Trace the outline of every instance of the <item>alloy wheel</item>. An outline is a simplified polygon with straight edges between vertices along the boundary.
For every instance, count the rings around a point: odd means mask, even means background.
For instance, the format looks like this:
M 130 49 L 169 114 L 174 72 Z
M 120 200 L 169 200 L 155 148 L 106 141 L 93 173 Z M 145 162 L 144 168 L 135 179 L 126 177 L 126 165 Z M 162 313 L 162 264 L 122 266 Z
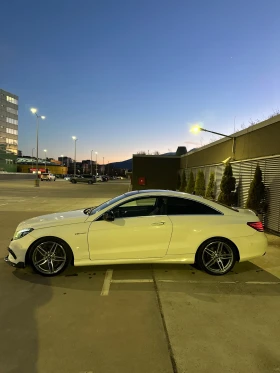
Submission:
M 35 247 L 32 253 L 32 263 L 36 270 L 42 274 L 49 275 L 53 275 L 61 271 L 64 267 L 67 261 L 67 254 L 65 249 L 62 245 L 57 242 L 53 241 L 45 241 L 47 242 L 42 242 Z
M 203 266 L 207 272 L 214 274 L 225 274 L 231 269 L 235 262 L 235 256 L 232 247 L 227 243 L 223 241 L 212 241 L 205 246 L 202 253 L 202 258 L 201 256 Z

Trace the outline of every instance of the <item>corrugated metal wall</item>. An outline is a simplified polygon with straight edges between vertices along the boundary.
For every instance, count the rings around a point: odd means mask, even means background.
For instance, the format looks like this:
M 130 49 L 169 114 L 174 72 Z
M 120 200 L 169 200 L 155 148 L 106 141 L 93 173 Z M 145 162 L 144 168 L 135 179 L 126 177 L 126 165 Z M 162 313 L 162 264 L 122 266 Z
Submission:
M 254 175 L 257 164 L 259 164 L 263 175 L 263 179 L 266 189 L 266 196 L 268 204 L 268 210 L 265 216 L 264 221 L 266 228 L 270 229 L 280 234 L 280 156 L 271 157 L 260 159 L 255 159 L 244 161 L 232 162 L 233 175 L 236 179 L 236 186 L 239 189 L 238 202 L 239 207 L 245 207 L 248 196 L 249 188 Z M 197 172 L 200 169 L 204 171 L 206 183 L 206 189 L 211 172 L 214 172 L 216 183 L 216 197 L 218 196 L 220 189 L 220 184 L 224 170 L 224 164 L 211 165 L 195 168 L 191 168 L 195 177 Z M 191 170 L 187 168 L 185 171 L 188 179 L 189 174 Z

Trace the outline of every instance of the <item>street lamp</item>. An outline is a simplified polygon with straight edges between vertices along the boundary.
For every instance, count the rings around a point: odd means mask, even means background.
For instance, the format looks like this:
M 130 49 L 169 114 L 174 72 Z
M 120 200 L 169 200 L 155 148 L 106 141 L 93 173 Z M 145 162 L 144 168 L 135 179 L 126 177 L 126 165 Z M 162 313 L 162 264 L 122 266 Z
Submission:
M 44 149 L 45 155 L 45 172 L 47 172 L 46 166 L 47 156 L 47 151 L 48 150 Z
M 93 150 L 91 150 L 91 177 L 93 174 L 93 166 L 92 161 L 93 163 L 92 158 L 92 154 Z
M 233 159 L 235 158 L 235 149 L 236 137 L 223 134 L 203 128 L 198 125 L 194 125 L 190 130 L 190 132 L 195 133 L 200 133 L 198 132 L 202 131 L 214 134 L 225 137 L 233 139 L 232 147 L 232 151 Z
M 104 166 L 105 168 L 104 163 L 104 156 L 103 159 L 103 176 L 104 174 Z
M 32 174 L 33 172 L 33 150 L 35 150 L 35 148 L 32 148 Z
M 39 119 L 45 120 L 43 119 L 47 118 L 45 116 L 41 116 L 37 114 L 37 110 L 36 108 L 32 108 L 29 110 L 33 113 L 31 114 L 35 114 L 37 119 L 36 139 L 36 145 L 37 143 L 36 152 L 36 175 L 35 186 L 38 187 L 39 187 L 38 170 L 38 145 L 39 139 L 38 141 L 39 133 Z
M 62 168 L 64 166 L 63 161 L 63 159 L 64 155 L 61 155 L 62 161 L 61 162 Z
M 96 177 L 97 175 L 97 156 L 98 152 L 95 152 L 96 156 Z
M 77 140 L 78 140 L 76 136 L 72 136 L 73 141 L 74 139 L 75 144 L 74 159 L 74 177 L 76 177 L 76 144 Z

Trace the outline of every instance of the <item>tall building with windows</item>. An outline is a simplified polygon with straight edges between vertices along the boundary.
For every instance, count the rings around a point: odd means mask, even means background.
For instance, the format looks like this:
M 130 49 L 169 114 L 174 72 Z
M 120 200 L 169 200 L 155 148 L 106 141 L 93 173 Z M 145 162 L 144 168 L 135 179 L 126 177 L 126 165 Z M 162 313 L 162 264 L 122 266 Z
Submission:
M 4 90 L 0 89 L 0 171 L 16 171 L 16 160 L 18 149 L 18 96 Z

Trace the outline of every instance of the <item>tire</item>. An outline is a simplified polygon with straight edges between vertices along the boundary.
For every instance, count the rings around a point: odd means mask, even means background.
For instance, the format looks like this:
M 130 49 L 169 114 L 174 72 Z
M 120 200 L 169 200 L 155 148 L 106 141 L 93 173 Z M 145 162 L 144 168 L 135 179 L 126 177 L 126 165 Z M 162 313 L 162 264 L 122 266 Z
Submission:
M 29 262 L 34 270 L 36 272 L 43 276 L 55 276 L 63 272 L 68 266 L 72 258 L 72 252 L 69 246 L 63 241 L 57 238 L 51 237 L 45 237 L 35 242 L 32 246 L 29 252 Z
M 196 256 L 196 264 L 203 270 L 207 273 L 211 275 L 221 276 L 229 272 L 234 266 L 236 262 L 238 255 L 236 247 L 229 241 L 222 238 L 214 238 L 208 240 L 201 245 L 197 251 Z
M 88 181 L 88 184 L 91 184 L 89 185 L 93 184 L 93 181 L 89 180 L 91 181 Z
M 75 184 L 77 182 L 75 180 L 71 180 L 71 183 Z

